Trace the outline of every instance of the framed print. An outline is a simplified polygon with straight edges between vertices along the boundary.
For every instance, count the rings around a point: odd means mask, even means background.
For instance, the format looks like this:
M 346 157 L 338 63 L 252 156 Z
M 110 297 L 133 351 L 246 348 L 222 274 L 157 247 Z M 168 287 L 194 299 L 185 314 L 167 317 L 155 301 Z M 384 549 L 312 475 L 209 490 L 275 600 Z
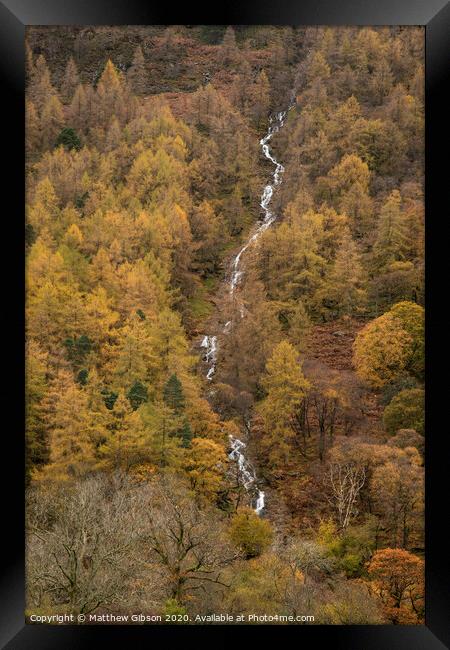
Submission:
M 298 635 L 298 643 L 329 642 L 340 648 L 446 648 L 450 643 L 445 523 L 446 391 L 445 292 L 436 289 L 445 272 L 444 202 L 448 122 L 443 94 L 448 76 L 450 8 L 442 3 L 320 4 L 264 3 L 172 13 L 160 6 L 98 1 L 88 6 L 8 0 L 0 4 L 6 147 L 4 245 L 8 335 L 3 340 L 12 360 L 4 373 L 7 383 L 4 436 L 4 543 L 2 648 L 90 647 L 113 638 L 123 643 L 222 641 Z

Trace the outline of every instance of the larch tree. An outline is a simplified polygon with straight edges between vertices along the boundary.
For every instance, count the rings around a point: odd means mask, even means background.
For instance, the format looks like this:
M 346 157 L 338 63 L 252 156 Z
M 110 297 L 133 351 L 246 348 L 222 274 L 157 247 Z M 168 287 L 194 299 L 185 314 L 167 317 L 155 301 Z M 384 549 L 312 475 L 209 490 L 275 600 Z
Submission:
M 27 156 L 30 158 L 35 155 L 37 151 L 39 151 L 42 135 L 40 121 L 35 105 L 32 101 L 26 100 L 25 119 L 26 129 L 25 140 Z
M 140 432 L 135 444 L 139 447 L 142 460 L 146 460 L 161 468 L 169 467 L 178 470 L 183 467 L 184 449 L 188 446 L 184 442 L 182 432 L 182 421 L 164 401 L 156 398 L 145 403 L 135 413 L 136 421 L 141 421 Z
M 223 227 L 210 202 L 204 200 L 193 210 L 190 216 L 190 223 L 193 240 L 193 246 L 194 250 L 192 255 L 195 266 L 199 266 L 199 271 L 205 275 L 217 272 L 220 258 L 220 254 L 223 244 Z
M 104 124 L 108 124 L 114 115 L 122 125 L 134 115 L 136 107 L 136 102 L 134 97 L 130 95 L 126 82 L 122 74 L 109 59 L 106 64 L 96 88 L 96 99 L 97 105 L 95 113 L 96 121 L 96 125 L 103 127 Z
M 268 78 L 266 72 L 262 70 L 251 87 L 250 91 L 251 93 L 250 100 L 252 107 L 252 115 L 258 128 L 260 128 L 267 118 L 270 102 L 270 83 Z
M 26 80 L 27 84 L 29 84 L 33 76 L 35 65 L 34 59 L 34 55 L 31 47 L 27 39 L 25 41 L 25 66 Z
M 93 414 L 89 412 L 87 395 L 74 383 L 73 378 L 66 373 L 61 372 L 51 384 L 49 389 L 48 400 L 52 400 L 54 407 L 49 411 L 50 451 L 50 462 L 36 476 L 40 478 L 58 479 L 64 481 L 82 475 L 91 470 L 95 465 L 95 446 L 92 436 L 93 432 L 99 433 L 103 424 L 95 422 Z
M 153 361 L 150 372 L 154 385 L 162 387 L 166 380 L 167 376 L 176 372 L 182 382 L 184 377 L 193 364 L 193 358 L 189 353 L 188 345 L 182 327 L 179 315 L 173 311 L 164 308 L 158 315 L 150 330 L 151 346 L 151 352 Z
M 324 229 L 324 216 L 311 210 L 299 215 L 294 206 L 289 203 L 285 212 L 288 221 L 281 223 L 277 228 L 265 231 L 259 240 L 260 252 L 258 262 L 261 278 L 264 282 L 269 298 L 283 301 L 295 299 L 304 301 L 307 307 L 321 283 L 321 276 L 325 261 L 320 253 L 320 244 L 323 239 Z
M 27 480 L 29 480 L 32 469 L 40 466 L 49 460 L 49 442 L 44 413 L 43 404 L 48 391 L 48 356 L 33 339 L 27 342 L 26 355 L 26 461 Z
M 119 386 L 129 391 L 136 381 L 144 382 L 147 378 L 152 361 L 151 344 L 151 340 L 146 322 L 141 320 L 137 314 L 133 314 L 127 321 L 118 333 L 118 345 L 111 351 L 113 355 L 112 362 L 113 371 Z
M 50 354 L 57 350 L 65 339 L 77 335 L 82 327 L 83 323 L 83 303 L 82 296 L 75 283 L 71 282 L 66 283 L 62 280 L 47 281 L 28 299 L 27 312 L 29 330 Z
M 187 401 L 185 413 L 186 418 L 189 423 L 193 437 L 206 438 L 222 443 L 224 439 L 223 424 L 220 420 L 218 415 L 211 407 L 207 400 L 199 396 L 197 387 L 196 394 L 191 395 Z
M 119 314 L 112 308 L 112 300 L 108 297 L 107 292 L 102 286 L 99 286 L 85 296 L 85 330 L 86 334 L 98 349 L 114 338 L 114 333 L 113 329 L 119 318 Z
M 44 56 L 41 53 L 36 60 L 28 92 L 29 97 L 36 107 L 40 114 L 44 107 L 53 95 L 56 95 L 56 91 L 52 83 L 49 69 Z
M 100 458 L 99 467 L 103 469 L 128 472 L 134 467 L 142 463 L 151 462 L 157 462 L 157 456 L 155 452 L 155 446 L 151 432 L 143 419 L 141 410 L 134 410 L 129 398 L 121 391 L 117 397 L 111 410 L 111 415 L 105 440 L 98 450 L 98 454 Z
M 385 59 L 381 58 L 374 62 L 373 71 L 369 83 L 368 88 L 374 103 L 380 105 L 389 93 L 393 84 L 393 76 L 389 62 Z
M 122 293 L 119 307 L 122 314 L 127 315 L 131 314 L 139 309 L 149 318 L 155 315 L 158 310 L 164 309 L 168 302 L 167 282 L 168 276 L 164 268 L 154 256 L 151 251 L 145 259 L 138 259 L 134 265 L 126 262 L 120 267 L 119 276 Z
M 141 47 L 139 44 L 135 50 L 132 63 L 127 72 L 127 79 L 134 94 L 138 95 L 142 95 L 145 93 L 147 85 L 147 75 L 144 55 Z
M 364 282 L 364 275 L 359 252 L 357 246 L 352 237 L 349 229 L 345 228 L 344 233 L 339 246 L 333 266 L 323 289 L 324 296 L 323 301 L 331 301 L 331 307 L 335 315 L 351 315 L 357 313 L 362 307 L 365 299 Z
M 331 74 L 331 70 L 324 56 L 321 52 L 315 52 L 310 54 L 310 59 L 308 68 L 308 72 L 306 76 L 308 83 L 313 84 L 317 80 L 323 80 L 328 78 Z
M 64 112 L 62 104 L 56 95 L 52 95 L 45 104 L 42 111 L 41 124 L 43 146 L 48 149 L 55 146 L 58 134 L 61 130 L 64 123 Z
M 232 90 L 233 104 L 241 111 L 246 114 L 248 113 L 248 97 L 250 90 L 250 86 L 253 81 L 254 76 L 251 65 L 247 59 L 243 58 L 239 66 L 238 73 L 233 82 Z
M 104 288 L 109 296 L 114 295 L 117 287 L 118 281 L 115 274 L 115 269 L 111 261 L 110 253 L 104 247 L 100 246 L 96 254 L 92 257 L 89 269 L 89 280 L 92 286 L 97 284 Z
M 236 62 L 239 53 L 239 49 L 236 42 L 236 37 L 234 28 L 231 25 L 226 28 L 223 38 L 222 45 L 222 54 L 223 60 L 225 64 L 232 64 Z
M 254 276 L 253 272 L 248 270 L 247 281 L 242 293 L 242 302 L 235 301 L 230 305 L 224 305 L 225 310 L 231 309 L 231 313 L 236 312 L 240 309 L 245 309 L 246 318 L 235 318 L 224 344 L 224 358 L 222 362 L 222 368 L 223 376 L 229 384 L 242 392 L 249 392 L 256 396 L 261 394 L 260 378 L 264 371 L 265 366 L 274 346 L 281 339 L 281 326 L 272 302 L 267 300 L 267 295 L 263 285 Z M 259 342 L 255 349 L 255 341 Z
M 302 353 L 306 351 L 309 345 L 311 329 L 311 322 L 303 302 L 297 300 L 293 300 L 286 303 L 281 303 L 281 309 L 278 313 L 278 317 L 282 324 L 284 323 L 291 343 Z
M 79 85 L 80 81 L 77 67 L 73 57 L 70 57 L 67 63 L 63 79 L 61 83 L 60 91 L 61 99 L 65 104 L 69 104 L 74 96 L 76 90 Z
M 117 148 L 122 138 L 123 134 L 118 121 L 116 117 L 114 116 L 111 121 L 108 129 L 106 133 L 105 143 L 105 147 L 106 151 L 111 151 Z
M 79 84 L 75 90 L 68 109 L 68 114 L 70 122 L 76 130 L 84 132 L 89 121 L 87 113 L 88 110 L 89 102 L 86 91 L 83 85 Z
M 407 243 L 407 235 L 405 217 L 402 211 L 401 204 L 402 200 L 399 190 L 393 190 L 382 207 L 379 218 L 376 237 L 373 250 L 375 264 L 378 270 L 384 270 L 391 262 L 404 260 Z
M 345 154 L 342 158 L 330 171 L 328 175 L 328 183 L 333 197 L 339 200 L 352 189 L 353 185 L 358 184 L 363 192 L 367 192 L 371 176 L 368 165 L 355 154 Z
M 27 251 L 26 468 L 28 493 L 28 606 L 43 613 L 127 610 L 135 594 L 155 612 L 194 615 L 229 608 L 232 613 L 313 613 L 318 623 L 417 623 L 423 620 L 422 560 L 406 552 L 423 550 L 424 313 L 423 107 L 423 29 L 238 26 L 133 27 L 124 42 L 122 29 L 28 30 L 26 47 Z M 270 207 L 279 218 L 250 245 L 241 259 L 242 280 L 231 296 L 222 280 L 224 267 L 258 228 L 260 194 L 271 164 L 262 160 L 259 142 L 271 110 L 281 110 L 293 87 L 297 96 L 283 126 L 269 144 L 274 157 L 283 164 L 282 184 L 276 187 Z M 250 427 L 257 477 L 270 479 L 266 518 L 239 506 L 250 497 L 238 465 L 227 456 L 230 437 L 241 440 Z M 204 331 L 219 334 L 215 379 L 210 385 L 204 378 L 196 344 Z M 295 533 L 272 544 L 271 515 L 281 501 L 287 505 L 275 515 Z M 318 524 L 334 510 L 341 527 Z M 349 367 L 350 342 L 356 328 L 354 370 Z M 105 60 L 105 41 L 116 64 Z M 300 523 L 312 529 L 303 538 Z
M 309 383 L 304 377 L 296 349 L 288 341 L 283 341 L 274 348 L 272 355 L 266 365 L 266 374 L 261 382 L 267 394 L 260 406 L 260 412 L 264 421 L 264 434 L 262 442 L 268 453 L 271 464 L 277 467 L 287 462 L 290 448 L 290 443 L 295 434 L 292 424 L 292 420 L 295 410 L 298 409 L 309 388 Z
M 367 189 L 357 180 L 347 191 L 342 194 L 338 203 L 338 208 L 342 214 L 348 215 L 350 222 L 350 226 L 353 236 L 359 240 L 367 238 L 371 234 L 373 214 L 373 201 L 369 194 Z
M 192 488 L 199 496 L 209 500 L 214 500 L 223 483 L 224 475 L 227 463 L 227 459 L 223 445 L 208 439 L 200 438 L 193 438 L 191 447 L 186 458 L 185 470 L 189 478 Z
M 348 150 L 350 133 L 354 123 L 361 115 L 361 108 L 360 104 L 354 95 L 351 95 L 346 101 L 339 105 L 336 111 L 334 119 L 331 125 L 332 135 L 337 140 L 336 144 L 342 154 Z

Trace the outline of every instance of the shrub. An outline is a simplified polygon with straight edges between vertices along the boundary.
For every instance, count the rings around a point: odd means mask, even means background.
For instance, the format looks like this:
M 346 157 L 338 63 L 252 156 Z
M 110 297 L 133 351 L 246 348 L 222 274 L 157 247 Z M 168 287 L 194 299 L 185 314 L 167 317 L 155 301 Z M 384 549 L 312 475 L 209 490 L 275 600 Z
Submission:
M 229 533 L 232 541 L 244 554 L 247 559 L 259 556 L 264 550 L 270 546 L 273 538 L 273 533 L 271 525 L 268 521 L 260 518 L 254 511 L 249 508 L 245 508 L 236 514 L 231 523 Z
M 424 390 L 419 388 L 413 388 L 400 391 L 392 400 L 386 408 L 383 415 L 383 419 L 386 430 L 389 434 L 393 435 L 400 429 L 413 429 L 423 435 L 424 433 Z

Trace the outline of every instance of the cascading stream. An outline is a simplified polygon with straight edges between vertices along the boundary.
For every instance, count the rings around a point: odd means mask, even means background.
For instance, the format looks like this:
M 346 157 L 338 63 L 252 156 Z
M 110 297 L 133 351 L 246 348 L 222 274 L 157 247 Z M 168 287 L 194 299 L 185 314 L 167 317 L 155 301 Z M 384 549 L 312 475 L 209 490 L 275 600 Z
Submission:
M 242 277 L 243 272 L 240 268 L 242 256 L 246 251 L 274 221 L 277 217 L 269 210 L 269 205 L 272 199 L 275 187 L 281 183 L 281 176 L 284 171 L 284 166 L 280 163 L 272 156 L 268 143 L 273 136 L 283 126 L 287 111 L 276 113 L 275 118 L 271 117 L 269 121 L 269 128 L 267 134 L 258 142 L 261 146 L 264 156 L 275 165 L 275 169 L 273 173 L 273 182 L 266 185 L 263 190 L 260 203 L 264 215 L 259 224 L 246 243 L 237 254 L 231 262 L 230 293 L 232 296 Z
M 237 463 L 237 465 L 239 476 L 246 491 L 250 491 L 254 486 L 257 481 L 257 477 L 253 467 L 246 458 L 243 452 L 245 451 L 246 445 L 243 441 L 230 435 L 230 441 L 231 451 L 229 454 L 229 458 Z M 265 507 L 265 495 L 264 491 L 258 489 L 254 511 L 259 515 Z
M 269 208 L 275 189 L 281 182 L 281 177 L 284 171 L 283 165 L 276 160 L 271 152 L 268 144 L 271 139 L 280 129 L 283 125 L 288 111 L 282 111 L 269 118 L 269 127 L 267 133 L 259 142 L 264 156 L 276 166 L 272 176 L 273 180 L 264 187 L 261 197 L 260 204 L 264 215 L 245 244 L 231 261 L 230 266 L 229 292 L 232 297 L 244 273 L 241 267 L 242 257 L 247 250 L 276 219 L 276 217 Z M 257 478 L 254 468 L 244 455 L 246 444 L 238 438 L 230 436 L 231 451 L 228 457 L 237 463 L 237 468 L 244 487 L 248 492 L 255 489 Z M 203 358 L 208 365 L 206 377 L 210 382 L 216 370 L 218 346 L 217 336 L 205 335 L 201 344 L 205 351 Z M 265 507 L 265 493 L 257 488 L 254 511 L 259 515 Z M 223 328 L 222 333 L 227 335 L 233 322 L 229 320 Z M 240 311 L 241 318 L 245 315 L 242 305 Z M 291 105 L 288 110 L 294 107 Z
M 204 360 L 209 364 L 209 368 L 206 375 L 207 379 L 211 380 L 215 372 L 217 359 L 217 336 L 211 336 L 205 335 L 200 346 L 207 349 L 204 355 Z

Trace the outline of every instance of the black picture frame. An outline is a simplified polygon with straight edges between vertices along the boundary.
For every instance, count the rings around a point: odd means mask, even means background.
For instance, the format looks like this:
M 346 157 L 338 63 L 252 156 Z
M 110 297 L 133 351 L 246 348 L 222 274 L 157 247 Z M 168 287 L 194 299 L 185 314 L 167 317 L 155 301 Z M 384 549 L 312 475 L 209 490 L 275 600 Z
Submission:
M 6 382 L 2 422 L 9 414 L 11 425 L 3 425 L 2 448 L 2 540 L 1 615 L 0 638 L 1 647 L 13 649 L 91 648 L 110 641 L 132 648 L 162 642 L 197 643 L 207 637 L 216 644 L 228 646 L 232 641 L 263 636 L 268 643 L 278 643 L 293 633 L 299 645 L 324 644 L 347 650 L 417 649 L 432 650 L 450 647 L 449 556 L 446 528 L 446 510 L 448 442 L 446 405 L 449 383 L 445 378 L 449 368 L 446 338 L 449 322 L 444 313 L 446 293 L 437 290 L 438 281 L 447 277 L 447 240 L 443 233 L 449 214 L 445 210 L 448 145 L 448 111 L 444 93 L 449 86 L 450 36 L 450 5 L 443 0 L 307 0 L 302 2 L 291 0 L 228 1 L 216 6 L 202 7 L 188 3 L 176 11 L 165 3 L 147 3 L 128 0 L 0 0 L 0 67 L 2 79 L 4 118 L 2 122 L 3 157 L 7 164 L 3 173 L 2 202 L 3 212 L 2 231 L 3 293 L 7 293 L 4 317 L 8 330 L 2 341 L 3 353 L 10 352 L 10 359 L 2 374 Z M 427 362 L 426 383 L 426 624 L 422 626 L 318 626 L 208 626 L 54 626 L 24 625 L 24 453 L 23 432 L 24 356 L 23 351 L 24 257 L 23 252 L 24 230 L 24 34 L 26 25 L 53 25 L 214 24 L 383 25 L 424 25 L 426 33 L 426 355 Z M 10 209 L 3 207 L 9 199 Z

